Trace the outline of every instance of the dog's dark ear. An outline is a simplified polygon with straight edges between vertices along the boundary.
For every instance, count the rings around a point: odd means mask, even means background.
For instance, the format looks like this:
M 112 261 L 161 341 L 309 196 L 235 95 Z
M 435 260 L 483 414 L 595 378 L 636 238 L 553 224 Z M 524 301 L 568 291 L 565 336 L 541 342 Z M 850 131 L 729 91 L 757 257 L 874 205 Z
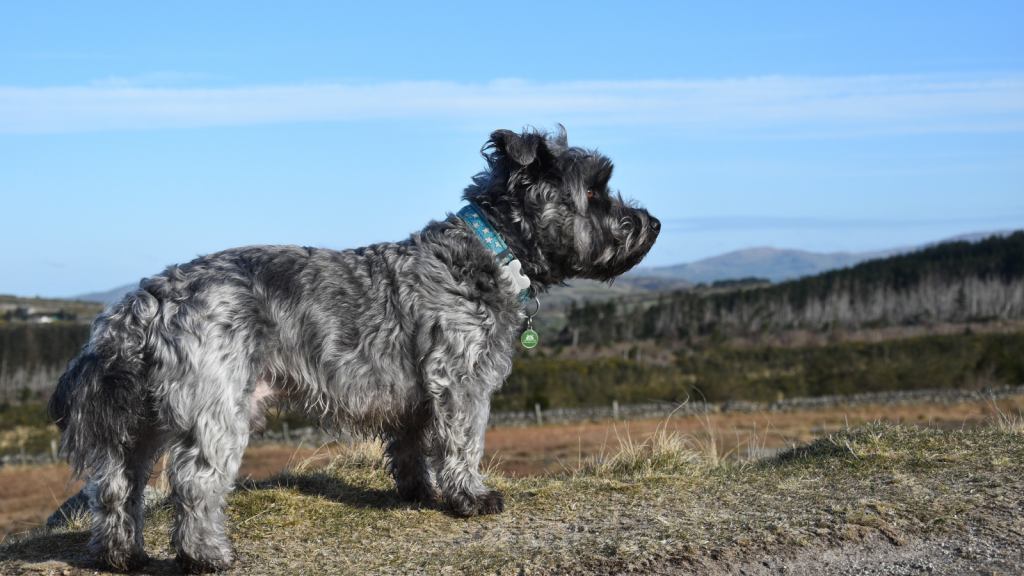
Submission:
M 509 130 L 498 130 L 492 133 L 489 141 L 485 148 L 491 147 L 497 152 L 505 156 L 514 162 L 522 166 L 526 166 L 534 162 L 540 154 L 546 152 L 546 144 L 543 135 L 530 132 L 518 134 Z

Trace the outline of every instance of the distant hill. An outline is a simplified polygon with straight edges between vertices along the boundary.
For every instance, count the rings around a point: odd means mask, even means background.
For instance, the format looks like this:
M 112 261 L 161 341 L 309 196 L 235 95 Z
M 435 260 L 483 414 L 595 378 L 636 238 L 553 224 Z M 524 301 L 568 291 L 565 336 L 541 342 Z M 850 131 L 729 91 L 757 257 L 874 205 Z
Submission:
M 629 273 L 628 277 L 646 277 L 685 280 L 689 282 L 710 284 L 716 281 L 753 277 L 764 278 L 777 282 L 815 275 L 826 271 L 848 267 L 870 260 L 908 253 L 943 243 L 959 241 L 976 242 L 994 236 L 1007 236 L 1013 231 L 1006 230 L 965 234 L 918 246 L 901 247 L 878 251 L 854 253 L 847 252 L 819 253 L 800 250 L 760 247 L 740 250 L 690 263 L 659 267 L 640 268 Z
M 107 304 L 119 301 L 125 294 L 138 288 L 139 284 L 137 283 L 128 284 L 103 292 L 96 292 L 75 296 L 74 299 L 79 301 L 92 302 Z
M 639 269 L 630 274 L 639 277 L 651 277 L 671 279 L 681 279 L 694 283 L 708 284 L 721 280 L 750 277 L 766 278 L 774 282 L 817 274 L 829 270 L 851 266 L 867 260 L 885 257 L 914 249 L 904 248 L 865 253 L 816 253 L 807 251 L 766 247 L 758 247 L 740 250 L 686 264 Z

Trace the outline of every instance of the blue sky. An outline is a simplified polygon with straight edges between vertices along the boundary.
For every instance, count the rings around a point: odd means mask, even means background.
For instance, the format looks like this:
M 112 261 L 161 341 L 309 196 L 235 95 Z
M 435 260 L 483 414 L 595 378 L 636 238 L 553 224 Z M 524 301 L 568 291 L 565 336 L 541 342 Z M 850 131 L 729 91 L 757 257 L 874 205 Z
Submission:
M 478 151 L 492 129 L 565 124 L 572 144 L 598 148 L 617 162 L 612 186 L 643 202 L 666 226 L 646 265 L 688 262 L 734 249 L 764 245 L 820 251 L 862 251 L 927 242 L 966 232 L 1024 227 L 1024 4 L 1018 2 L 698 3 L 447 3 L 443 9 L 410 3 L 300 3 L 80 3 L 8 3 L 0 12 L 0 294 L 66 296 L 119 286 L 201 254 L 244 244 L 285 243 L 340 248 L 399 238 L 460 207 L 459 193 L 483 164 Z

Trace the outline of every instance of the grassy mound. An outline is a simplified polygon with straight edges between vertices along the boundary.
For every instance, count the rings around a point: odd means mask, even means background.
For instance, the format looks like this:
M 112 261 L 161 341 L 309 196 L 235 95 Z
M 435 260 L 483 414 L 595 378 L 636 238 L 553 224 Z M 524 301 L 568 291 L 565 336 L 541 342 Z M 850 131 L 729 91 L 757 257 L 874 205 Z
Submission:
M 656 572 L 726 573 L 746 564 L 760 568 L 790 561 L 799 571 L 800 558 L 820 561 L 819 551 L 865 542 L 888 549 L 909 549 L 926 542 L 967 542 L 949 561 L 972 562 L 970 542 L 984 540 L 992 550 L 1015 550 L 1024 530 L 1020 520 L 1024 497 L 1024 435 L 1020 421 L 1003 420 L 999 425 L 967 432 L 874 425 L 847 430 L 766 460 L 727 465 L 696 438 L 661 434 L 642 444 L 626 442 L 620 453 L 585 463 L 556 477 L 492 478 L 488 482 L 506 495 L 505 514 L 469 519 L 456 518 L 443 509 L 400 503 L 380 458 L 379 446 L 364 443 L 347 450 L 321 469 L 299 468 L 268 481 L 240 486 L 229 501 L 230 530 L 240 558 L 232 574 L 510 574 Z M 64 532 L 31 536 L 0 547 L 0 573 L 94 573 L 85 551 L 86 533 L 81 521 Z M 152 572 L 174 571 L 167 535 L 172 511 L 164 504 L 147 517 L 146 536 Z M 1024 565 L 1024 558 L 1009 556 L 989 559 L 1004 570 Z

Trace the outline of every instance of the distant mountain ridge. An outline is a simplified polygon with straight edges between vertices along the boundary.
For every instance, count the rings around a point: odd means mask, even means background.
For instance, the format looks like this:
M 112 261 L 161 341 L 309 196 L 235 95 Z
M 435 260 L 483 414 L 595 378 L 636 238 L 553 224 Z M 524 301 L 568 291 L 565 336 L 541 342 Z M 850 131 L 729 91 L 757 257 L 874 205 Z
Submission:
M 739 250 L 694 262 L 661 267 L 642 268 L 631 272 L 631 276 L 686 280 L 693 283 L 711 283 L 716 281 L 752 277 L 763 278 L 776 282 L 817 274 L 829 270 L 851 266 L 864 261 L 913 251 L 917 248 L 900 248 L 882 251 L 859 253 L 840 252 L 834 253 L 817 253 L 803 250 L 758 247 Z
M 739 250 L 690 263 L 659 267 L 646 267 L 637 269 L 627 274 L 631 277 L 646 277 L 683 280 L 694 283 L 711 283 L 716 281 L 754 277 L 767 279 L 776 282 L 810 276 L 831 270 L 853 266 L 865 261 L 913 252 L 947 242 L 963 241 L 976 242 L 994 236 L 1008 236 L 1013 230 L 996 231 L 965 234 L 917 246 L 901 247 L 877 251 L 854 253 L 847 252 L 819 253 L 801 250 L 760 247 Z
M 89 293 L 73 297 L 74 300 L 89 302 L 94 302 L 107 304 L 119 301 L 125 294 L 138 288 L 139 284 L 138 282 L 122 286 L 106 291 Z

